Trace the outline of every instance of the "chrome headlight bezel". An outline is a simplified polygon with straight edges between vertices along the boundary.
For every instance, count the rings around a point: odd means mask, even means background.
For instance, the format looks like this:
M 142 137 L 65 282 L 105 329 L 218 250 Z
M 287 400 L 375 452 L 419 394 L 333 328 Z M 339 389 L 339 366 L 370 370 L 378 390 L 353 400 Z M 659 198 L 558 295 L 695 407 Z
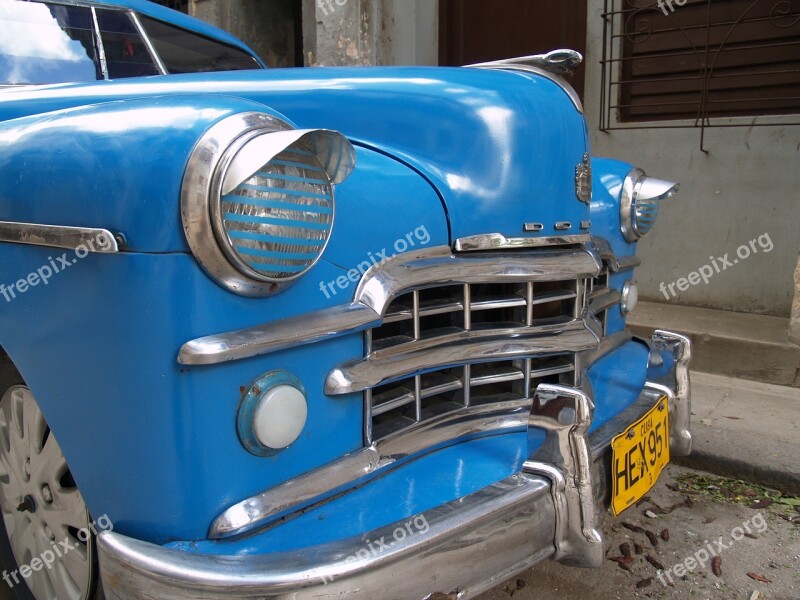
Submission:
M 676 195 L 681 187 L 678 183 L 657 179 L 647 176 L 643 170 L 635 168 L 628 175 L 623 184 L 620 205 L 620 217 L 621 229 L 624 239 L 628 242 L 636 242 L 652 230 L 658 215 L 659 203 Z
M 181 193 L 181 215 L 186 238 L 195 257 L 205 272 L 222 287 L 236 294 L 249 297 L 265 297 L 278 293 L 308 272 L 321 258 L 330 239 L 330 230 L 316 257 L 299 272 L 281 277 L 269 277 L 249 266 L 239 255 L 226 229 L 222 212 L 223 195 L 243 183 L 285 150 L 296 145 L 314 144 L 313 153 L 320 163 L 329 181 L 331 208 L 330 228 L 332 229 L 335 210 L 333 186 L 347 178 L 355 167 L 355 149 L 340 133 L 324 130 L 297 130 L 275 116 L 259 112 L 247 112 L 226 117 L 209 129 L 195 147 L 188 162 Z M 337 152 L 331 151 L 336 144 Z

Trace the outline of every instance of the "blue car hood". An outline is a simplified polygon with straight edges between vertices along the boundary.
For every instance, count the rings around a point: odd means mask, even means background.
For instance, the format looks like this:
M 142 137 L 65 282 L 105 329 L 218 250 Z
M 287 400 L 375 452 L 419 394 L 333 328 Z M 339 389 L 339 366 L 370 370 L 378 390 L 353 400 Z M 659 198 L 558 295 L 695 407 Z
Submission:
M 79 106 L 135 98 L 216 94 L 258 102 L 280 113 L 299 128 L 321 128 L 339 130 L 357 144 L 375 149 L 409 165 L 434 186 L 447 213 L 451 240 L 487 233 L 499 233 L 507 237 L 528 237 L 584 233 L 579 225 L 590 218 L 588 206 L 576 199 L 575 170 L 588 151 L 587 132 L 584 118 L 561 87 L 544 77 L 527 73 L 467 68 L 409 68 L 348 68 L 271 70 L 209 74 L 165 76 L 95 83 L 37 87 L 0 93 L 0 120 Z M 187 156 L 179 151 L 174 167 L 182 173 Z M 524 223 L 541 223 L 541 232 L 525 232 Z M 387 215 L 404 207 L 386 206 Z

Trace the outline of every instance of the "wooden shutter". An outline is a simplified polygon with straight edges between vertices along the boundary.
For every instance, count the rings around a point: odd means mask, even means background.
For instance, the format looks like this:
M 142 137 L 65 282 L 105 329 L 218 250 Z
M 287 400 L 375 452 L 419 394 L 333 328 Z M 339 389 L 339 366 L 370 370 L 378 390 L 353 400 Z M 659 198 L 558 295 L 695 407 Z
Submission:
M 682 7 L 677 2 L 624 0 L 622 15 L 622 55 L 619 91 L 619 114 L 621 122 L 783 114 L 800 113 L 800 0 L 684 0 Z

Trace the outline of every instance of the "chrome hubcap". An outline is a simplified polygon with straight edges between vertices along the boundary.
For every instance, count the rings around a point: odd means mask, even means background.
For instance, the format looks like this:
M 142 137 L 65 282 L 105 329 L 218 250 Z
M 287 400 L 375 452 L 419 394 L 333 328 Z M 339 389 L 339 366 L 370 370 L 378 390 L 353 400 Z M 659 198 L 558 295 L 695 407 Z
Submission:
M 51 433 L 29 388 L 18 386 L 8 390 L 0 401 L 0 508 L 15 559 L 20 567 L 15 585 L 26 583 L 37 600 L 86 600 L 90 592 L 94 557 L 88 511 L 73 480 L 60 447 Z

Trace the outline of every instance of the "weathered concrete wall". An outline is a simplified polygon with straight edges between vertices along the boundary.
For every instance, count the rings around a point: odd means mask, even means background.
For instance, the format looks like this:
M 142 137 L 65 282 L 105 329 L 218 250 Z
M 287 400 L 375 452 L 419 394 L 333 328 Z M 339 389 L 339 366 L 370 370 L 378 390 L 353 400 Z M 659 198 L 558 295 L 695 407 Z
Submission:
M 682 182 L 681 192 L 675 200 L 665 203 L 657 227 L 639 244 L 643 264 L 637 273 L 643 297 L 654 301 L 788 317 L 795 293 L 794 278 L 800 239 L 800 126 L 713 128 L 706 133 L 707 155 L 700 151 L 700 129 L 659 129 L 619 130 L 603 133 L 597 130 L 599 121 L 603 0 L 589 0 L 586 100 L 587 120 L 592 131 L 593 154 L 616 157 L 640 166 L 652 175 Z M 676 282 L 726 254 L 734 265 L 712 276 L 708 284 L 692 285 L 667 299 L 660 290 L 660 284 Z M 737 248 L 767 234 L 775 248 L 768 252 L 757 244 L 759 251 L 744 259 L 737 258 Z M 745 124 L 752 125 L 757 119 L 746 119 Z
M 438 3 L 434 0 L 382 0 L 381 9 L 380 65 L 438 65 L 438 34 L 439 30 Z
M 243 40 L 271 67 L 287 67 L 296 66 L 296 50 L 298 42 L 295 31 L 297 27 L 295 6 L 296 0 L 191 0 L 189 7 L 190 14 L 224 29 Z
M 378 30 L 380 7 L 380 0 L 303 0 L 304 40 L 304 58 L 307 66 L 348 66 L 377 64 L 379 51 Z
M 800 257 L 799 255 L 794 278 L 795 294 L 790 322 L 790 329 L 789 340 L 800 345 Z
M 309 66 L 398 65 L 434 65 L 438 63 L 438 3 L 434 0 L 303 0 L 303 28 L 305 63 Z

